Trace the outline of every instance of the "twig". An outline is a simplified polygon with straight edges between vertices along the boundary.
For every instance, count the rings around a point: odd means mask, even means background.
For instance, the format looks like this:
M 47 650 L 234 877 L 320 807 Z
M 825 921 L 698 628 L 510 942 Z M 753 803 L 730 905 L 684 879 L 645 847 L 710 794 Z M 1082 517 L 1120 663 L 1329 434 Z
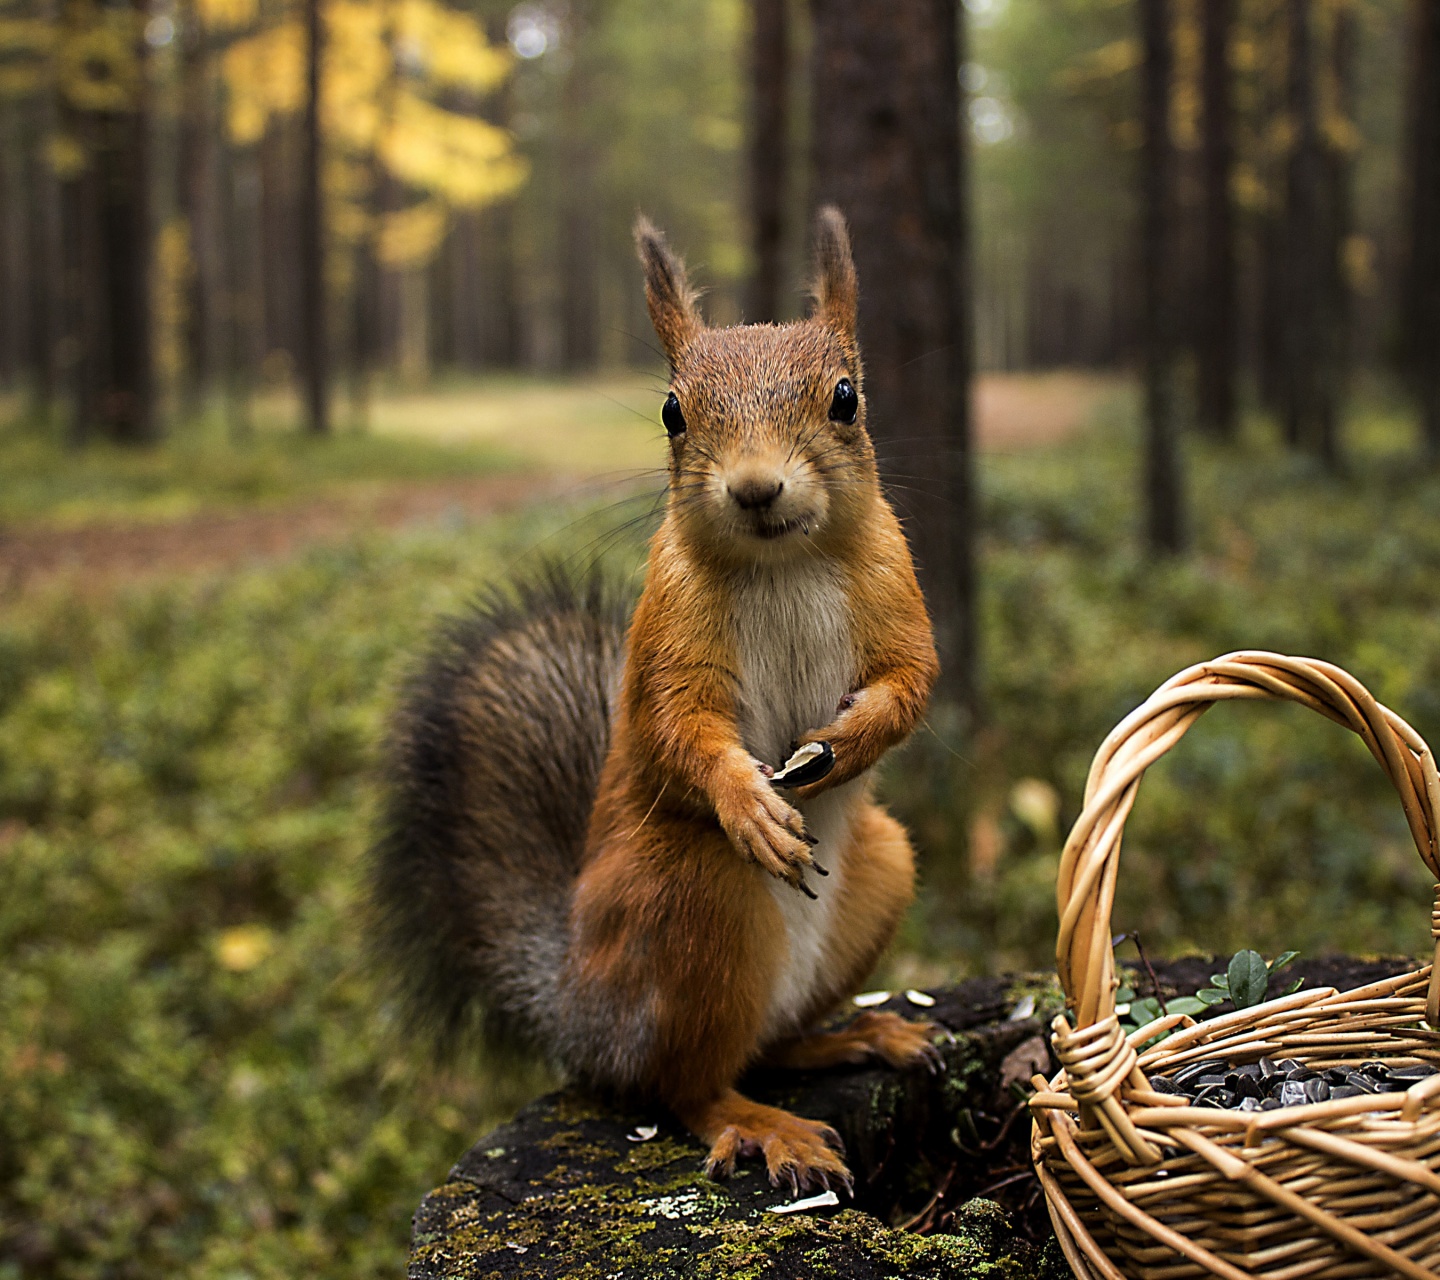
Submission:
M 910 1219 L 900 1225 L 899 1229 L 922 1233 L 929 1228 L 921 1225 L 942 1201 L 958 1168 L 957 1164 L 952 1164 L 932 1196 L 921 1210 Z
M 1159 980 L 1146 954 L 1138 931 L 1121 935 L 1116 944 L 1128 940 L 1135 944 L 1141 962 L 1152 984 L 1153 992 L 1162 1017 L 1168 1015 L 1168 1010 L 1166 1002 L 1161 991 Z

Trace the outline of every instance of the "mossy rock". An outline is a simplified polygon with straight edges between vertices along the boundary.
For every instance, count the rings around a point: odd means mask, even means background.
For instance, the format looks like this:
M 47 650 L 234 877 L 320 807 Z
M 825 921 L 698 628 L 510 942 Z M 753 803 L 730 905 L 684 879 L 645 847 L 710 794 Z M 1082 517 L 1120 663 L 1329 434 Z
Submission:
M 807 1277 L 915 1277 L 1031 1280 L 1068 1274 L 1052 1243 L 1047 1248 L 1016 1227 L 992 1200 L 950 1197 L 942 1231 L 924 1235 L 888 1225 L 924 1205 L 943 1178 L 984 1179 L 986 1157 L 966 1161 L 960 1130 L 974 1134 L 975 1116 L 995 1116 L 1016 1106 L 1001 1083 L 1002 1065 L 1013 1051 L 1034 1052 L 1040 1045 L 1038 1020 L 1007 1021 L 1007 983 L 980 980 L 935 994 L 937 1005 L 922 1010 L 897 996 L 887 1007 L 909 1016 L 928 1016 L 952 1032 L 942 1072 L 859 1069 L 815 1073 L 757 1074 L 743 1084 L 751 1096 L 833 1124 L 841 1132 L 857 1182 L 853 1203 L 784 1215 L 773 1211 L 794 1197 L 770 1185 L 761 1168 L 749 1161 L 726 1183 L 711 1182 L 701 1171 L 704 1149 L 665 1114 L 612 1107 L 569 1091 L 546 1096 L 481 1140 L 423 1202 L 416 1216 L 410 1275 L 414 1280 L 479 1280 L 492 1277 L 579 1280 L 648 1280 L 663 1277 L 736 1280 Z M 639 1126 L 653 1126 L 659 1133 L 645 1141 L 632 1140 Z

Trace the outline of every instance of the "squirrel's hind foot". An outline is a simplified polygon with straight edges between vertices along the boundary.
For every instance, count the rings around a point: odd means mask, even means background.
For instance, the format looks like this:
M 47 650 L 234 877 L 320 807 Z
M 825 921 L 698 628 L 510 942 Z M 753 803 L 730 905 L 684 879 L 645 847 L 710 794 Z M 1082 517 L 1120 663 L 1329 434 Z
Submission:
M 938 1024 L 925 1020 L 909 1020 L 897 1014 L 885 1012 L 868 1011 L 858 1016 L 841 1034 L 854 1036 L 868 1047 L 874 1055 L 893 1068 L 902 1069 L 922 1064 L 934 1075 L 943 1068 L 943 1057 L 933 1041 L 941 1029 Z
M 691 1126 L 702 1139 L 712 1144 L 704 1169 L 710 1178 L 721 1179 L 732 1175 L 738 1158 L 763 1156 L 771 1186 L 786 1185 L 795 1194 L 808 1189 L 853 1192 L 853 1178 L 840 1155 L 843 1145 L 837 1132 L 829 1125 L 799 1117 L 780 1109 L 753 1102 L 731 1090 L 692 1119 Z
M 934 1075 L 943 1068 L 943 1058 L 933 1039 L 941 1029 L 937 1024 L 923 1020 L 912 1021 L 890 1012 L 868 1011 L 860 1014 L 844 1027 L 835 1031 L 813 1032 L 777 1046 L 767 1056 L 766 1061 L 773 1066 L 805 1070 L 823 1069 L 841 1065 L 858 1065 L 878 1059 L 897 1070 L 923 1064 Z

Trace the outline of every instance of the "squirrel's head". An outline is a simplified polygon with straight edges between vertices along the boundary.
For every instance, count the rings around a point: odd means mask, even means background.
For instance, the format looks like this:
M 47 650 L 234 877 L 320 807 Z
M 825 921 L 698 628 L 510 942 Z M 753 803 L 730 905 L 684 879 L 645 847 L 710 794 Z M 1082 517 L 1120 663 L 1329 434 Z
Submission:
M 814 306 L 808 319 L 792 323 L 708 328 L 699 314 L 683 263 L 670 251 L 662 234 L 642 217 L 635 230 L 650 315 L 671 367 L 670 390 L 660 414 L 670 440 L 671 513 L 685 535 L 730 560 L 751 561 L 806 553 L 841 538 L 862 519 L 878 491 L 873 450 L 866 430 L 862 371 L 856 333 L 858 287 L 846 226 L 838 210 L 826 206 L 816 218 Z

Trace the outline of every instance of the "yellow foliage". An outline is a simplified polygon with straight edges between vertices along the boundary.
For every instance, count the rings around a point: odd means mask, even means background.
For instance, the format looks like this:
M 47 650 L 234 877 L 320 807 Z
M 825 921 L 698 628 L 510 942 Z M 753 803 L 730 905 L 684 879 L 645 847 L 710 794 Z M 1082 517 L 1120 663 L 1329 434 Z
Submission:
M 417 265 L 429 259 L 440 245 L 448 223 L 448 211 L 437 201 L 431 200 L 386 215 L 381 219 L 376 244 L 376 253 L 379 260 L 389 266 Z
M 46 159 L 53 173 L 63 179 L 71 178 L 83 171 L 87 162 L 85 150 L 73 136 L 66 134 L 56 134 L 48 138 L 46 146 Z
M 274 932 L 265 925 L 256 923 L 237 926 L 224 930 L 214 941 L 213 947 L 216 960 L 224 968 L 234 973 L 243 973 L 254 969 L 274 951 L 276 943 Z
M 167 384 L 177 379 L 184 367 L 183 334 L 188 315 L 188 288 L 195 271 L 189 225 L 186 219 L 177 217 L 165 222 L 156 240 L 152 277 L 157 366 Z
M 1141 62 L 1141 43 L 1133 37 L 1114 41 L 1088 53 L 1073 65 L 1062 70 L 1057 77 L 1059 87 L 1073 91 L 1085 89 L 1110 82 L 1125 76 L 1137 69 Z
M 508 51 L 490 45 L 478 23 L 470 16 L 449 10 L 431 0 L 400 0 L 396 28 L 397 41 L 427 79 L 438 85 L 466 88 L 476 92 L 484 92 L 499 86 L 510 72 L 513 59 Z
M 6 60 L 0 66 L 0 97 L 21 97 L 35 92 L 45 84 L 48 73 L 48 59 L 54 50 L 55 36 L 53 24 L 31 19 L 0 19 L 0 52 Z
M 414 187 L 440 195 L 456 206 L 477 207 L 514 191 L 526 177 L 524 162 L 512 152 L 509 133 L 484 121 L 447 112 L 405 90 L 397 95 L 393 121 L 379 142 L 379 156 L 391 172 Z
M 263 136 L 272 116 L 288 115 L 299 111 L 304 101 L 304 34 L 299 22 L 291 20 L 231 46 L 225 53 L 222 66 L 229 95 L 228 125 L 233 139 L 243 145 L 254 143 Z
M 72 105 L 81 111 L 114 112 L 129 110 L 134 105 L 139 73 L 136 45 L 140 35 L 137 16 L 128 10 L 106 10 L 93 14 L 88 24 L 62 34 L 57 44 L 59 89 Z
M 331 228 L 340 244 L 353 244 L 373 233 L 381 259 L 394 264 L 417 264 L 433 253 L 445 234 L 452 209 L 480 207 L 514 192 L 528 176 L 527 164 L 515 152 L 511 134 L 485 121 L 437 106 L 427 95 L 440 87 L 479 93 L 499 85 L 514 66 L 510 53 L 490 46 L 477 20 L 430 0 L 328 0 L 324 11 L 325 37 L 321 114 L 328 155 L 325 183 Z M 274 119 L 293 116 L 304 108 L 305 35 L 298 21 L 290 20 L 231 45 L 223 60 L 230 136 L 242 146 L 258 142 Z M 364 207 L 372 159 L 422 198 L 405 210 L 374 221 Z
M 195 0 L 198 18 L 205 28 L 215 31 L 231 31 L 240 30 L 251 25 L 258 15 L 258 0 Z

